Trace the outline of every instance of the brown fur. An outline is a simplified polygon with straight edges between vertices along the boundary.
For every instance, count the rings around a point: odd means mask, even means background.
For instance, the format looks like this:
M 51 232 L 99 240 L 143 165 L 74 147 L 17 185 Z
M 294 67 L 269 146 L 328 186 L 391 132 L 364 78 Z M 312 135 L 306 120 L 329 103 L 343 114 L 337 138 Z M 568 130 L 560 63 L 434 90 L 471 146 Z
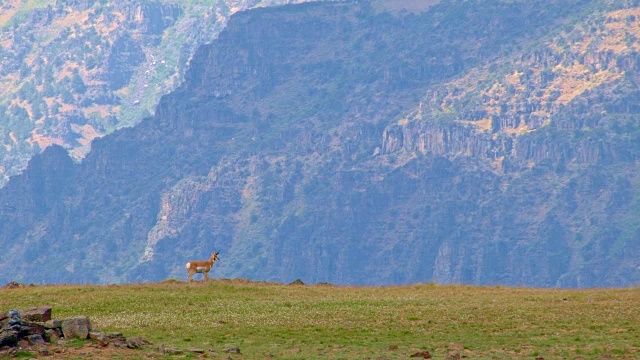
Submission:
M 211 269 L 216 261 L 219 261 L 218 255 L 219 251 L 211 254 L 210 260 L 196 260 L 190 261 L 186 264 L 186 268 L 188 271 L 188 282 L 191 282 L 192 278 L 195 273 L 203 273 L 204 281 L 208 281 L 208 273 Z

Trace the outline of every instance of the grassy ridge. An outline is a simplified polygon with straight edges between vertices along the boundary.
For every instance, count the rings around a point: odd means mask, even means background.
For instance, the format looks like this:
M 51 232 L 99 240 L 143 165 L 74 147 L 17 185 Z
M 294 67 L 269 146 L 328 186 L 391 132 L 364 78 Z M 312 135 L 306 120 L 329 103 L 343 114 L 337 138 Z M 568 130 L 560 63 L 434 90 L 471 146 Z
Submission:
M 423 285 L 385 288 L 317 286 L 297 286 L 218 280 L 194 285 L 171 281 L 156 284 L 111 286 L 50 286 L 0 290 L 0 310 L 47 304 L 53 306 L 55 318 L 75 315 L 88 315 L 96 328 L 105 331 L 121 331 L 127 336 L 140 335 L 154 343 L 164 343 L 181 348 L 198 347 L 217 350 L 221 357 L 227 357 L 220 351 L 229 346 L 238 346 L 243 352 L 236 358 L 261 359 L 270 353 L 277 359 L 333 359 L 372 358 L 403 359 L 420 350 L 427 349 L 437 358 L 444 358 L 451 350 L 474 359 L 491 358 L 599 358 L 606 354 L 614 358 L 640 358 L 640 288 L 578 291 L 509 288 Z

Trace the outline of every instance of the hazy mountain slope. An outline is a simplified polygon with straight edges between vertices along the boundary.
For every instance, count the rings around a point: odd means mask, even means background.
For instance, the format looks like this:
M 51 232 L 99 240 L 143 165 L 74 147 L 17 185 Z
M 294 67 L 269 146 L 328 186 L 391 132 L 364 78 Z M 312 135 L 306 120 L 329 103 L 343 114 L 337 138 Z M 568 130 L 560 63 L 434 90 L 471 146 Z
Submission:
M 15 0 L 0 3 L 0 81 L 3 85 L 0 91 L 0 187 L 4 185 L 9 177 L 22 171 L 30 157 L 54 143 L 70 150 L 74 159 L 82 158 L 90 148 L 92 139 L 109 133 L 120 127 L 134 125 L 153 112 L 161 96 L 180 84 L 188 61 L 197 47 L 214 39 L 233 13 L 247 8 L 298 2 L 302 0 L 205 0 L 184 2 L 170 0 L 150 1 L 138 0 L 116 1 L 99 1 L 91 0 L 75 1 L 59 0 L 27 1 Z
M 619 32 L 634 35 L 637 8 L 621 10 L 603 1 L 457 1 L 438 4 L 423 13 L 388 13 L 364 3 L 307 4 L 237 13 L 216 41 L 196 52 L 182 86 L 162 99 L 155 115 L 133 128 L 122 130 L 96 141 L 81 165 L 73 165 L 64 152 L 54 147 L 32 161 L 25 173 L 12 179 L 0 193 L 0 250 L 7 260 L 0 265 L 0 281 L 97 282 L 137 281 L 185 276 L 184 262 L 219 247 L 222 260 L 213 272 L 220 276 L 289 281 L 295 279 L 355 284 L 383 284 L 433 281 L 542 286 L 598 286 L 627 285 L 638 281 L 637 261 L 640 250 L 640 132 L 636 113 L 637 90 L 634 40 L 617 41 Z M 558 45 L 578 36 L 595 44 L 581 49 L 573 39 L 563 51 Z
M 640 156 L 640 121 L 638 117 L 638 42 L 640 9 L 632 8 L 600 13 L 548 39 L 541 45 L 510 58 L 497 60 L 473 71 L 446 85 L 429 90 L 414 113 L 385 129 L 383 152 L 405 161 L 419 154 L 430 156 L 438 155 L 450 158 L 470 157 L 482 161 L 484 166 L 500 176 L 506 189 L 502 191 L 507 209 L 489 208 L 484 211 L 508 214 L 509 219 L 488 219 L 492 233 L 484 234 L 498 244 L 521 238 L 521 246 L 502 246 L 505 258 L 522 257 L 503 269 L 508 275 L 520 271 L 528 261 L 532 277 L 540 270 L 549 271 L 563 263 L 564 269 L 557 269 L 560 286 L 596 286 L 602 284 L 594 278 L 601 277 L 605 284 L 628 284 L 637 281 L 638 255 L 640 240 L 638 160 Z M 564 247 L 556 254 L 565 258 L 545 266 L 549 248 L 545 242 Z M 447 254 L 446 258 L 462 267 L 468 266 L 468 258 Z M 518 255 L 520 247 L 526 249 L 524 254 Z M 548 234 L 547 226 L 553 226 L 553 232 Z M 445 279 L 452 275 L 448 268 Z

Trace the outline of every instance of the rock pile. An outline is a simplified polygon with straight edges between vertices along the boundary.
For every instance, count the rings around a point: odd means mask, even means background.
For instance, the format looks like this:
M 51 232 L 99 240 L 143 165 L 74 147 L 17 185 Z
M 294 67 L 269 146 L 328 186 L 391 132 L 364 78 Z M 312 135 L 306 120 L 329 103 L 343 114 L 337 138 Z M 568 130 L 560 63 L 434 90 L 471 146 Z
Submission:
M 1 289 L 13 289 L 17 288 L 24 287 L 24 285 L 16 282 L 12 281 L 1 287 L 0 288 Z
M 66 340 L 74 338 L 93 340 L 100 347 L 112 346 L 114 347 L 135 349 L 150 344 L 138 336 L 127 340 L 121 333 L 103 333 L 92 328 L 90 320 L 85 316 L 72 317 L 61 320 L 52 319 L 50 306 L 42 306 L 23 310 L 10 310 L 0 316 L 0 358 L 13 355 L 19 349 L 27 351 L 36 351 L 41 355 L 46 356 L 51 354 L 49 348 L 52 343 L 62 343 Z
M 410 358 L 418 358 L 429 359 L 432 357 L 429 351 L 425 350 L 423 351 L 417 352 L 410 356 Z

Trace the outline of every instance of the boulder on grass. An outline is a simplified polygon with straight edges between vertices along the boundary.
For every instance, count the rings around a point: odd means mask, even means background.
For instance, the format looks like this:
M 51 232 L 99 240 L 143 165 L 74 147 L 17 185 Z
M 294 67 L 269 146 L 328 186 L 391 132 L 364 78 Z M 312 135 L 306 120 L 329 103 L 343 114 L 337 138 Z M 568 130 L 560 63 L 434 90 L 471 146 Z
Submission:
M 97 342 L 100 347 L 104 347 L 108 346 L 110 341 L 108 337 L 103 333 L 99 331 L 93 330 L 89 332 L 89 338 Z
M 137 336 L 134 337 L 129 339 L 126 342 L 127 347 L 131 349 L 139 349 L 145 346 L 146 345 L 150 345 L 150 343 L 145 340 L 141 337 Z
M 84 316 L 75 317 L 69 318 L 63 320 L 61 325 L 63 336 L 67 339 L 72 338 L 76 338 L 87 339 L 90 331 L 91 331 L 91 324 L 88 317 Z
M 22 318 L 31 321 L 44 323 L 51 320 L 51 314 L 52 308 L 49 306 L 40 306 L 38 307 L 34 307 L 21 311 L 20 314 Z
M 127 348 L 127 340 L 125 336 L 121 333 L 115 332 L 109 332 L 111 333 L 106 333 L 106 335 L 109 340 L 109 345 L 110 345 L 117 348 Z

